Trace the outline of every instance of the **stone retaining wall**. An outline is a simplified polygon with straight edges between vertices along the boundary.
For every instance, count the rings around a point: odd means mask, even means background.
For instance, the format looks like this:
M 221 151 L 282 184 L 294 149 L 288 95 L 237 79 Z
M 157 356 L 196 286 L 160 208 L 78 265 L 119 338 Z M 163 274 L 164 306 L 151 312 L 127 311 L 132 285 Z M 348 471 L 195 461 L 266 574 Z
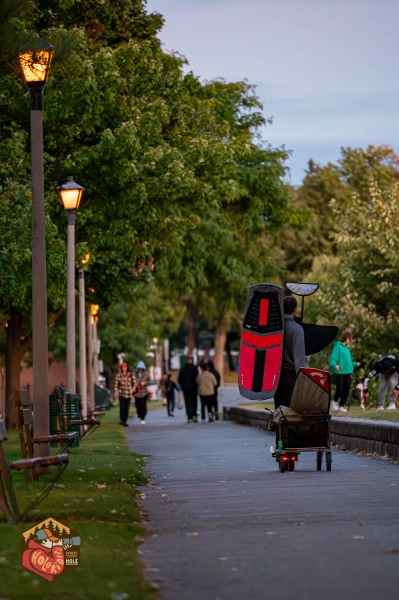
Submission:
M 373 421 L 365 419 L 359 419 L 344 417 L 340 418 L 332 417 L 330 424 L 330 439 L 333 444 L 345 449 L 383 456 L 386 456 L 399 461 L 399 423 L 394 423 L 387 421 Z M 229 420 L 233 420 L 239 423 L 260 428 L 264 428 L 267 420 L 267 412 L 263 409 L 246 408 L 241 406 L 235 406 L 233 407 L 224 407 L 223 418 Z

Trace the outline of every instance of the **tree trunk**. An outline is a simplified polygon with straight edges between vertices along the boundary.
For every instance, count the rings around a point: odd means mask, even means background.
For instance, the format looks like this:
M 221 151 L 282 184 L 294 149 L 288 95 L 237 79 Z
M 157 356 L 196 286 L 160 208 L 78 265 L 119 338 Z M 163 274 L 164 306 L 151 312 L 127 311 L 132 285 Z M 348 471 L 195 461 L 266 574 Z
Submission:
M 24 322 L 24 318 L 20 313 L 12 312 L 6 328 L 6 366 L 5 370 L 6 376 L 5 401 L 5 421 L 7 429 L 14 428 L 16 423 L 16 403 L 18 399 L 18 395 L 21 367 L 21 362 L 24 356 L 26 349 L 26 345 L 22 340 L 22 335 Z
M 220 373 L 221 379 L 221 385 L 223 384 L 224 374 L 224 352 L 227 338 L 227 334 L 225 322 L 223 316 L 218 323 L 216 328 L 215 335 L 215 352 L 214 363 L 216 370 Z
M 198 313 L 198 308 L 190 302 L 188 302 L 187 307 L 186 319 L 185 319 L 188 332 L 188 339 L 187 343 L 188 347 L 188 354 L 193 354 L 196 347 L 196 325 Z

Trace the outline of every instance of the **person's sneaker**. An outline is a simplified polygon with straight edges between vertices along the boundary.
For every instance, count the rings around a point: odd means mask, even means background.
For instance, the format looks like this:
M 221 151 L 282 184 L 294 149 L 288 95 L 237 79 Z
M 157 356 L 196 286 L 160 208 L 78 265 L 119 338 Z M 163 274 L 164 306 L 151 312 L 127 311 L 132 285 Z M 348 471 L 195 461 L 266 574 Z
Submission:
M 141 424 L 145 424 L 145 420 L 141 420 L 140 422 Z
M 342 413 L 346 413 L 347 411 L 347 410 L 344 406 L 340 406 L 338 409 L 338 411 Z
M 396 406 L 395 402 L 392 402 L 388 405 L 387 410 L 396 410 Z
M 332 410 L 337 411 L 338 411 L 339 407 L 339 404 L 335 401 L 333 400 L 331 404 L 332 406 Z
M 198 420 L 197 416 L 193 416 L 192 422 L 193 421 L 195 423 L 199 422 L 198 421 Z
M 377 411 L 382 411 L 384 410 L 384 406 L 380 405 L 377 407 Z

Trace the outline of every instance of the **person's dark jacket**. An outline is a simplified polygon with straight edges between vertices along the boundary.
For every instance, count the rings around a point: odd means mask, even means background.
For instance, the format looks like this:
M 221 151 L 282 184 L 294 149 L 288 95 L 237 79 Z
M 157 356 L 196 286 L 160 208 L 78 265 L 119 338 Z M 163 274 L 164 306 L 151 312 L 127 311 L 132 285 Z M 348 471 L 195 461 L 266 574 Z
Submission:
M 178 382 L 180 385 L 183 391 L 189 392 L 193 392 L 197 391 L 197 385 L 196 381 L 198 374 L 198 368 L 193 364 L 185 364 L 180 370 L 178 378 Z
M 374 365 L 364 379 L 363 384 L 364 392 L 368 393 L 368 386 L 369 382 L 375 375 L 380 374 L 384 374 L 388 376 L 394 373 L 399 373 L 399 360 L 394 354 L 389 354 L 376 361 Z M 398 389 L 399 385 L 395 388 Z

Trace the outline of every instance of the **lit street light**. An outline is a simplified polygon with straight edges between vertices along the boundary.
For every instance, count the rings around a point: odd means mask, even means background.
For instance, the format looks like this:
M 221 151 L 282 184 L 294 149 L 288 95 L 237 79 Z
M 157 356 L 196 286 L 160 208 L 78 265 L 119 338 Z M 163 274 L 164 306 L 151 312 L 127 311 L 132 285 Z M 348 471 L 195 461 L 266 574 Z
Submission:
M 45 225 L 44 175 L 43 160 L 43 109 L 44 87 L 47 80 L 53 54 L 53 46 L 38 38 L 32 46 L 21 49 L 19 59 L 26 86 L 29 92 L 31 114 L 31 145 L 32 225 L 32 331 L 33 389 L 34 431 L 35 437 L 45 437 L 49 435 L 50 423 L 49 406 L 48 369 L 48 330 Z M 48 455 L 49 449 L 48 444 L 37 444 L 35 448 L 35 455 L 40 456 Z
M 71 393 L 76 394 L 76 354 L 75 331 L 75 211 L 78 209 L 84 188 L 75 182 L 73 177 L 68 177 L 67 182 L 57 188 L 68 216 L 67 249 L 67 329 L 66 358 L 66 368 L 67 390 Z

